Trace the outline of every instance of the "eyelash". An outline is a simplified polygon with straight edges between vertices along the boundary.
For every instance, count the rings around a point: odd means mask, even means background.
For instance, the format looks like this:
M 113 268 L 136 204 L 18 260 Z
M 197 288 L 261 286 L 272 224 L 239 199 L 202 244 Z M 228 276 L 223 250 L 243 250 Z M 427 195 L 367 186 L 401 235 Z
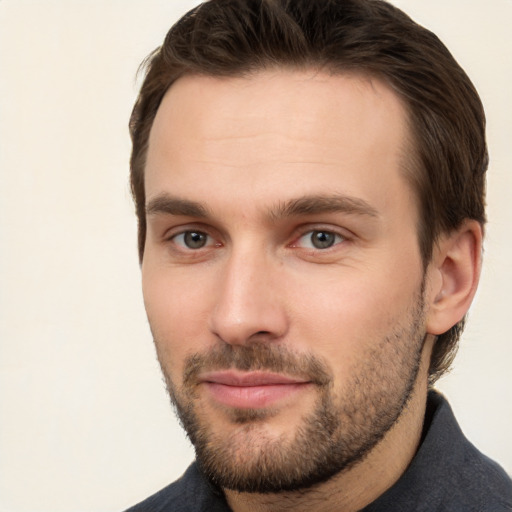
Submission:
M 344 242 L 348 241 L 349 237 L 332 229 L 325 229 L 321 227 L 316 227 L 313 229 L 305 229 L 286 247 L 295 248 L 301 248 L 300 240 L 309 236 L 311 243 L 311 247 L 302 247 L 304 250 L 326 252 Z M 223 244 L 219 242 L 215 243 L 215 238 L 205 230 L 199 229 L 187 229 L 167 237 L 166 240 L 173 242 L 181 250 L 194 252 L 212 247 L 221 247 Z M 196 247 L 190 247 L 190 242 L 194 242 L 194 239 L 185 240 L 187 236 L 193 237 L 195 234 L 199 237 L 206 237 L 204 244 Z M 327 235 L 327 240 L 316 239 L 321 245 L 324 241 L 327 245 L 324 247 L 316 247 L 312 237 L 316 234 L 319 235 Z M 196 241 L 200 244 L 201 240 Z M 177 241 L 181 238 L 180 242 Z
M 313 251 L 320 251 L 322 252 L 327 251 L 332 248 L 347 240 L 348 238 L 335 230 L 329 229 L 316 228 L 314 229 L 310 229 L 302 233 L 290 246 L 291 248 L 299 247 L 299 241 L 304 238 L 308 237 L 311 242 L 311 247 L 305 247 L 303 248 Z M 315 247 L 314 237 L 316 235 L 327 235 L 328 239 L 325 243 L 329 244 L 324 247 Z M 321 244 L 325 242 L 317 237 L 316 241 Z
M 189 229 L 173 235 L 167 239 L 171 241 L 177 245 L 178 245 L 186 250 L 191 250 L 193 251 L 208 247 L 207 242 L 203 246 L 195 248 L 187 247 L 185 240 L 186 235 L 192 235 L 190 236 L 196 235 L 203 236 L 209 238 L 213 240 L 213 237 L 204 231 L 199 230 Z M 179 237 L 183 237 L 183 243 L 179 245 L 176 241 Z M 218 243 L 214 246 L 220 246 L 223 244 Z

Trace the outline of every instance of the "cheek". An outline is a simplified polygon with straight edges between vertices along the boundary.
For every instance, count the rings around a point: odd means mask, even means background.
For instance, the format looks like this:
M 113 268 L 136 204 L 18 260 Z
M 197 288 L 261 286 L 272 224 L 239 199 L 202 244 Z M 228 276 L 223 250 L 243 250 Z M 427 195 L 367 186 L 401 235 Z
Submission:
M 348 273 L 337 279 L 330 279 L 326 281 L 315 279 L 308 283 L 302 282 L 302 289 L 307 288 L 308 293 L 302 293 L 300 301 L 295 301 L 296 308 L 293 314 L 296 320 L 291 338 L 302 340 L 304 350 L 312 350 L 323 356 L 336 372 L 350 373 L 350 369 L 359 364 L 362 358 L 395 329 L 400 324 L 407 323 L 410 317 L 410 307 L 416 302 L 421 280 L 414 277 L 414 273 L 407 276 L 368 272 L 363 274 L 355 273 L 350 277 Z
M 163 272 L 143 272 L 142 284 L 145 308 L 160 360 L 166 368 L 173 372 L 180 370 L 184 359 L 187 355 L 204 349 L 205 327 L 208 320 L 208 306 L 206 302 L 207 295 L 201 288 L 174 275 Z

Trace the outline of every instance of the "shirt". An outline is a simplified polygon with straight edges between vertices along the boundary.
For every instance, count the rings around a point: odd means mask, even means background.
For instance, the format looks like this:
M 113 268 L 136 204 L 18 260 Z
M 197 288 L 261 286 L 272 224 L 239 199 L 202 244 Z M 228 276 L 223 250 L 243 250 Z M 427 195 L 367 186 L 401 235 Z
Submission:
M 498 464 L 479 452 L 464 436 L 446 399 L 439 393 L 431 391 L 428 397 L 424 430 L 419 449 L 408 468 L 396 483 L 375 501 L 364 508 L 362 512 L 512 512 L 512 481 Z M 126 512 L 231 512 L 222 491 L 210 484 L 194 462 L 181 478 Z

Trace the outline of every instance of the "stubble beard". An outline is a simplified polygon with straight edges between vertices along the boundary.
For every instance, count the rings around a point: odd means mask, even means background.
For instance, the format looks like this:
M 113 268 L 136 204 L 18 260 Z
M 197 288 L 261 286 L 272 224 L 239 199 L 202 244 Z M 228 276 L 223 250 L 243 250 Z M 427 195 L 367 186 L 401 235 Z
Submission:
M 222 488 L 240 492 L 259 493 L 275 493 L 302 490 L 326 481 L 363 460 L 399 419 L 412 394 L 419 370 L 424 339 L 424 307 L 421 293 L 406 321 L 376 343 L 364 356 L 339 397 L 333 390 L 332 375 L 326 362 L 311 354 L 298 354 L 281 345 L 262 342 L 236 346 L 222 344 L 205 354 L 197 354 L 186 359 L 183 383 L 179 388 L 174 384 L 165 368 L 165 362 L 160 360 L 170 397 L 179 418 L 195 449 L 197 462 L 203 472 L 212 483 Z M 243 371 L 265 370 L 309 379 L 314 383 L 318 396 L 315 409 L 302 417 L 293 431 L 284 433 L 279 437 L 267 435 L 264 423 L 280 411 L 271 409 L 230 409 L 229 416 L 232 426 L 228 432 L 215 430 L 209 422 L 199 401 L 196 378 L 200 371 L 224 369 L 233 368 Z

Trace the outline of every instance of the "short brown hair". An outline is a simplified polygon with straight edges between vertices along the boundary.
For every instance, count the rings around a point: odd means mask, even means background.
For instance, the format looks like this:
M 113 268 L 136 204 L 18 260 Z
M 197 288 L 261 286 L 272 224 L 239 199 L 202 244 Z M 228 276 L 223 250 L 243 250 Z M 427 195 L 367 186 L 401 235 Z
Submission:
M 356 71 L 385 80 L 403 100 L 408 110 L 413 142 L 407 176 L 418 199 L 420 214 L 418 237 L 424 267 L 430 260 L 434 244 L 440 234 L 457 229 L 465 219 L 475 219 L 483 225 L 485 221 L 485 173 L 489 164 L 485 137 L 485 116 L 479 96 L 469 78 L 437 36 L 414 22 L 405 13 L 383 0 L 210 0 L 191 10 L 170 29 L 162 46 L 149 55 L 144 63 L 146 74 L 130 120 L 130 130 L 133 146 L 131 158 L 131 184 L 139 226 L 139 256 L 142 261 L 146 234 L 144 171 L 150 129 L 163 96 L 176 79 L 184 75 L 238 76 L 275 66 L 294 68 L 322 68 L 334 73 Z M 431 384 L 448 369 L 454 357 L 464 320 L 436 339 L 429 373 Z

